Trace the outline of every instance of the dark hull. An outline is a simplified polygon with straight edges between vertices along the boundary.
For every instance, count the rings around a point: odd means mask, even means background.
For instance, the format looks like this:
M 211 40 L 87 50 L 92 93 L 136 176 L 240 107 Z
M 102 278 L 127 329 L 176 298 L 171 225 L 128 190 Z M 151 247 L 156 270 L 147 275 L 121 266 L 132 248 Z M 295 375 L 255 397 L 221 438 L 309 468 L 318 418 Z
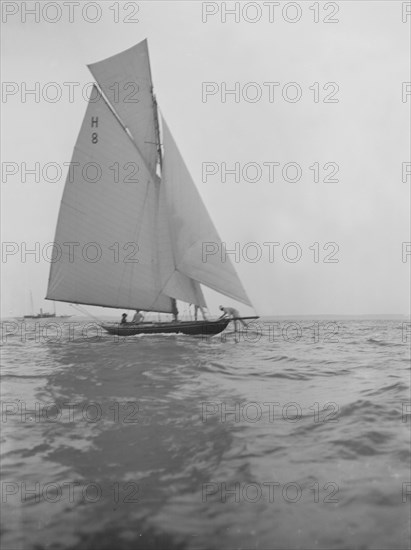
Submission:
M 129 336 L 143 334 L 166 334 L 170 333 L 174 334 L 201 335 L 210 336 L 221 333 L 227 326 L 232 319 L 219 319 L 221 320 L 209 321 L 205 320 L 199 321 L 164 322 L 154 323 L 142 323 L 138 324 L 128 323 L 123 324 L 119 323 L 107 324 L 101 324 L 102 328 L 111 334 L 122 336 Z M 248 317 L 244 319 L 254 319 L 258 317 Z
M 22 318 L 27 319 L 36 319 L 51 318 L 55 318 L 56 316 L 56 314 L 52 313 L 42 313 L 44 314 L 30 315 L 26 315 Z

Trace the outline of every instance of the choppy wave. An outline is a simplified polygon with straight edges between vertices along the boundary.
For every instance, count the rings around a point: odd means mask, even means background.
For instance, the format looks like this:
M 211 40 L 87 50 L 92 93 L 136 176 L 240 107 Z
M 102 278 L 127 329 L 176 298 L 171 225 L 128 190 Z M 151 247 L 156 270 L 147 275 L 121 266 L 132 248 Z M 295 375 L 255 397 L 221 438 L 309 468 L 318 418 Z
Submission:
M 153 549 L 298 548 L 394 550 L 409 548 L 409 505 L 411 500 L 409 439 L 411 422 L 409 348 L 401 321 L 346 321 L 335 320 L 337 342 L 328 341 L 329 327 L 320 325 L 314 335 L 310 321 L 301 324 L 302 337 L 294 340 L 265 331 L 253 342 L 232 333 L 208 340 L 173 335 L 131 338 L 119 344 L 107 335 L 82 338 L 80 332 L 59 341 L 36 337 L 35 333 L 11 334 L 3 343 L 2 417 L 3 463 L 3 545 L 15 549 Z

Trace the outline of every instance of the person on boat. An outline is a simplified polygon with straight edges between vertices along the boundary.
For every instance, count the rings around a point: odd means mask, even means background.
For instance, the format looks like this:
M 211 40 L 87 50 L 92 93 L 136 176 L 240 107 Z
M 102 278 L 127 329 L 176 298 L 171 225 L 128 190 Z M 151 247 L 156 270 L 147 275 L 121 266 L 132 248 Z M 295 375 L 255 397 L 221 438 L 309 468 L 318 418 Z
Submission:
M 221 315 L 220 319 L 225 318 L 232 318 L 234 319 L 235 331 L 237 331 L 237 321 L 240 321 L 244 327 L 247 327 L 247 325 L 240 317 L 239 311 L 234 308 L 230 307 L 225 307 L 221 305 L 220 304 L 219 308 L 222 312 L 223 310 L 223 315 Z
M 132 319 L 132 322 L 137 324 L 138 323 L 142 322 L 144 318 L 143 314 L 137 309 Z
M 121 324 L 126 324 L 127 322 L 127 314 L 125 313 L 123 313 L 121 319 Z

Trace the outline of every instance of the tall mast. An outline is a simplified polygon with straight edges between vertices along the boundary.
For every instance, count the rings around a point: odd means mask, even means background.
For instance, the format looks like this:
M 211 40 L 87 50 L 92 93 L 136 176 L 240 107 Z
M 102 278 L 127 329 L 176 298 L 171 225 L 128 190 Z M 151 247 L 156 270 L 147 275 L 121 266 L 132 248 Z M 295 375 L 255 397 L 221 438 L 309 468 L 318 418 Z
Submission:
M 161 173 L 162 171 L 162 151 L 161 146 L 160 129 L 159 125 L 158 108 L 156 97 L 153 92 L 153 89 L 151 89 L 152 96 L 153 102 L 154 117 L 155 125 L 156 136 L 157 146 L 158 161 L 159 163 Z
M 160 129 L 158 113 L 158 107 L 156 98 L 152 87 L 151 92 L 153 101 L 153 105 L 155 126 L 157 146 L 158 161 L 160 170 L 162 176 L 162 165 L 163 167 L 162 158 L 162 153 L 160 133 Z M 173 315 L 176 322 L 178 319 L 178 312 L 177 303 L 175 298 L 171 298 L 172 310 Z

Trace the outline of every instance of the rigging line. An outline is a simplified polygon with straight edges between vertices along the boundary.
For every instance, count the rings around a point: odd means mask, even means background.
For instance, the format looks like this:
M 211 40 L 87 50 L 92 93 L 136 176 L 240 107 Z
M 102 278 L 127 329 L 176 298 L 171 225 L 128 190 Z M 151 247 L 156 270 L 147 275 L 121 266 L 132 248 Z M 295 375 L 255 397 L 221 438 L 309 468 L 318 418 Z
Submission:
M 101 321 L 101 320 L 96 317 L 81 306 L 72 303 L 68 304 L 75 309 L 76 309 L 82 313 L 84 313 L 96 320 L 100 325 Z

